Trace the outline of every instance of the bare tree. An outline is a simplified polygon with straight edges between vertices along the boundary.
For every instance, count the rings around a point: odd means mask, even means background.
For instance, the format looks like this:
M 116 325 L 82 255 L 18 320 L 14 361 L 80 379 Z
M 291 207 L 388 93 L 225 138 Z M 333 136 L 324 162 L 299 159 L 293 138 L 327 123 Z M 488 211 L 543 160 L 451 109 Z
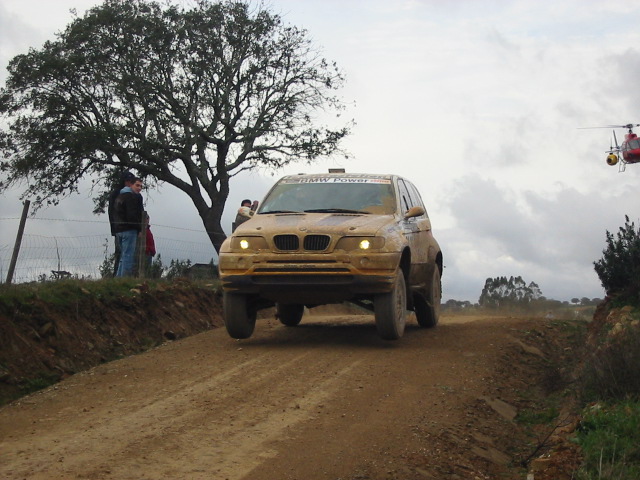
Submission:
M 282 18 L 261 5 L 229 0 L 218 3 L 201 0 L 192 9 L 139 0 L 108 0 L 73 21 L 55 39 L 10 60 L 7 84 L 0 92 L 0 113 L 6 120 L 0 134 L 0 147 L 5 158 L 0 164 L 3 175 L 0 192 L 17 184 L 26 186 L 23 196 L 31 198 L 36 207 L 51 204 L 77 190 L 78 179 L 90 177 L 96 190 L 96 213 L 104 210 L 107 192 L 123 169 L 136 170 L 149 184 L 169 183 L 189 195 L 217 251 L 225 237 L 220 221 L 228 194 L 230 178 L 242 171 L 258 167 L 277 168 L 297 161 L 310 162 L 319 157 L 342 152 L 338 143 L 350 132 L 350 121 L 338 127 L 315 126 L 317 112 L 339 114 L 345 106 L 335 93 L 345 82 L 340 70 L 317 53 L 306 31 L 283 23 Z

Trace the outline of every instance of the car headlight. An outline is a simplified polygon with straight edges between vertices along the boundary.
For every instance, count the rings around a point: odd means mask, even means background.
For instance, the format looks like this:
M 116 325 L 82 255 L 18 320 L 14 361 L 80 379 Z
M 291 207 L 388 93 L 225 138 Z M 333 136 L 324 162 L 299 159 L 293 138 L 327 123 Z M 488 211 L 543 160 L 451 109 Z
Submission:
M 384 237 L 372 237 L 344 237 L 339 240 L 336 246 L 336 249 L 341 249 L 347 251 L 361 251 L 363 252 L 383 248 L 385 241 Z
M 241 252 L 250 252 L 268 248 L 266 241 L 263 237 L 242 236 L 237 237 L 232 237 L 231 242 L 231 247 L 232 251 Z

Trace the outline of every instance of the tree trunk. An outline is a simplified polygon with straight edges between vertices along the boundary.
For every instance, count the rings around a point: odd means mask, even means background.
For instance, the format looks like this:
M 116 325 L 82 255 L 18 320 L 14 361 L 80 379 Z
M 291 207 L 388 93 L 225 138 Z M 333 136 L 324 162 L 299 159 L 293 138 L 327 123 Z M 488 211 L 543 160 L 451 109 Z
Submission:
M 224 203 L 221 205 L 214 205 L 201 215 L 205 229 L 215 250 L 219 254 L 221 246 L 226 237 L 220 221 L 224 207 Z

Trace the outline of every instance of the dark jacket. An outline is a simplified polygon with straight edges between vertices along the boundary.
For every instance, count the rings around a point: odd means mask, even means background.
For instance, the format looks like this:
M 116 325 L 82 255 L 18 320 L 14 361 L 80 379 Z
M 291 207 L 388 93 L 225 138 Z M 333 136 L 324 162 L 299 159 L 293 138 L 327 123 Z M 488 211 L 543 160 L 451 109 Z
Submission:
M 120 190 L 124 187 L 122 186 L 114 190 L 109 194 L 108 205 L 108 216 L 110 224 L 111 234 L 114 237 L 116 233 L 115 224 L 115 202 L 117 198 L 120 194 Z
M 143 212 L 143 202 L 141 194 L 133 193 L 129 187 L 124 187 L 114 202 L 114 229 L 116 233 L 131 230 L 141 231 Z

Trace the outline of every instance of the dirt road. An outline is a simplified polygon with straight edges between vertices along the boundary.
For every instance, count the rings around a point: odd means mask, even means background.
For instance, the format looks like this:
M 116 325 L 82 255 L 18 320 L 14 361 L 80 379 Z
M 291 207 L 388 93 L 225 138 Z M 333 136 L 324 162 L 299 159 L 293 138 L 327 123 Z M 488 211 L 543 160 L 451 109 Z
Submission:
M 105 364 L 0 409 L 0 479 L 218 479 L 225 480 L 336 479 L 525 478 L 513 464 L 519 434 L 513 418 L 521 391 L 536 380 L 531 375 L 531 365 L 543 355 L 524 335 L 543 321 L 508 318 L 444 318 L 435 330 L 419 329 L 413 320 L 400 342 L 386 342 L 377 338 L 372 316 L 309 316 L 296 328 L 285 327 L 273 320 L 260 320 L 253 338 L 242 341 L 231 340 L 222 328 L 160 346 L 144 354 Z

